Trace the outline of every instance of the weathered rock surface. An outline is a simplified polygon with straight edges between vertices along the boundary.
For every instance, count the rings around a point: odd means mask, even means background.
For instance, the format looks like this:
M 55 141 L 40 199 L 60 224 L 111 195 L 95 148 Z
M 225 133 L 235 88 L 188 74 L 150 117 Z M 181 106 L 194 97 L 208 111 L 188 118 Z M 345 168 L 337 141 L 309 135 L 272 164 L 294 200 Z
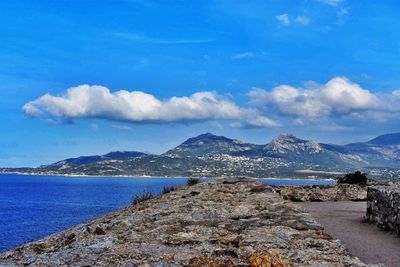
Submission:
M 382 186 L 370 187 L 368 188 L 367 205 L 367 211 L 366 215 L 368 222 L 374 223 L 380 228 L 388 231 L 392 231 L 400 235 L 400 185 L 394 185 L 392 186 Z
M 64 231 L 0 254 L 0 264 L 6 264 L 40 266 L 258 266 L 367 266 L 349 254 L 339 241 L 324 233 L 323 228 L 310 215 L 290 201 L 285 201 L 264 184 L 254 180 L 235 179 L 231 180 L 201 183 L 194 186 L 181 188 L 153 199 L 123 209 Z
M 341 185 L 301 186 L 283 186 L 275 188 L 285 200 L 290 200 L 295 202 L 316 201 L 365 201 L 367 197 L 367 187 L 363 187 L 358 185 L 348 184 L 339 184 Z

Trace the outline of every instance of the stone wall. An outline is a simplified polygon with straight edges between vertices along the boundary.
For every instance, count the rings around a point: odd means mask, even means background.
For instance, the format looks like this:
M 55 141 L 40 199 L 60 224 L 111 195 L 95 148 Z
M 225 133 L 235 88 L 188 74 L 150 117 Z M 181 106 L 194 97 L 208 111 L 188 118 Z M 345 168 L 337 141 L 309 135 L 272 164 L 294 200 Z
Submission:
M 392 231 L 400 234 L 400 186 L 378 186 L 376 187 L 369 187 L 367 195 L 367 211 L 366 215 L 368 222 L 375 223 L 379 227 L 384 230 Z
M 305 186 L 287 186 L 275 187 L 275 190 L 286 200 L 290 200 L 295 202 L 316 201 L 365 201 L 367 197 L 367 188 L 358 185 L 346 184 L 339 185 Z

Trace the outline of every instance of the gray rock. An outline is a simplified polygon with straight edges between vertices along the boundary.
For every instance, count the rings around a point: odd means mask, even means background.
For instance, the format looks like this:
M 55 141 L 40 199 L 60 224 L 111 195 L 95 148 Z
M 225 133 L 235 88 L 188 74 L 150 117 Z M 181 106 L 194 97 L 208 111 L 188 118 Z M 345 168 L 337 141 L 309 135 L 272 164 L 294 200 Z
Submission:
M 71 229 L 58 233 L 0 254 L 0 263 L 4 265 L 57 266 L 247 266 L 251 264 L 273 262 L 279 266 L 367 266 L 355 257 L 350 255 L 341 244 L 324 233 L 322 228 L 311 216 L 289 201 L 284 200 L 261 182 L 251 179 L 236 179 L 202 183 L 189 187 L 177 188 L 174 192 L 122 209 L 100 218 L 76 226 Z
M 317 201 L 365 201 L 367 197 L 367 188 L 361 186 L 349 184 L 342 184 L 340 185 L 307 186 L 281 186 L 275 187 L 276 190 L 284 199 L 289 200 L 296 202 Z

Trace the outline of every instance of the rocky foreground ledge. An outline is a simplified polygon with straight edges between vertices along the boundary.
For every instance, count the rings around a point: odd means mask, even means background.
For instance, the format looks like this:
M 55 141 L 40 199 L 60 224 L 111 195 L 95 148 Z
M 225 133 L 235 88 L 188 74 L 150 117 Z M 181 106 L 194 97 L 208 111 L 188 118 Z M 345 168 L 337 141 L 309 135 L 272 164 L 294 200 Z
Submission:
M 202 183 L 189 187 L 183 187 L 161 196 L 123 209 L 64 231 L 0 254 L 0 264 L 42 266 L 220 266 L 367 266 L 348 253 L 338 240 L 333 240 L 311 216 L 293 203 L 284 200 L 268 186 L 258 181 L 245 179 L 236 179 Z

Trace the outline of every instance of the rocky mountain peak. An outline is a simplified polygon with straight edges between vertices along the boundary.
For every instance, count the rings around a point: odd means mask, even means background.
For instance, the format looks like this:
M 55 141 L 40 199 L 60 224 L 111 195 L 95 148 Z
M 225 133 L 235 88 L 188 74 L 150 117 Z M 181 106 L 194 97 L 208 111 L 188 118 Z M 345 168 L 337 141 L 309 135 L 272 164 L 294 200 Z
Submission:
M 284 133 L 282 134 L 281 134 L 275 139 L 272 141 L 285 142 L 298 142 L 305 141 L 303 140 L 299 138 L 298 138 L 292 134 Z
M 206 133 L 195 137 L 187 139 L 186 141 L 181 144 L 183 145 L 187 145 L 198 144 L 202 142 L 218 141 L 229 142 L 233 142 L 234 140 L 228 138 L 223 136 L 218 136 L 210 133 Z
M 164 154 L 165 156 L 180 157 L 196 157 L 209 155 L 224 154 L 230 154 L 235 153 L 240 151 L 244 151 L 251 150 L 255 145 L 245 143 L 241 141 L 233 139 L 228 138 L 223 136 L 218 136 L 210 133 L 206 133 L 195 137 L 187 139 L 187 140 L 177 147 L 169 151 Z
M 280 134 L 277 138 L 271 141 L 266 147 L 266 148 L 271 150 L 275 152 L 284 154 L 290 152 L 295 152 L 306 151 L 310 153 L 318 153 L 322 151 L 323 149 L 317 142 L 309 140 L 305 140 L 298 138 L 295 136 L 291 134 Z
M 40 174 L 109 175 L 158 175 L 163 174 L 173 176 L 186 176 L 192 174 L 209 176 L 211 172 L 217 176 L 236 175 L 242 175 L 260 177 L 272 172 L 278 173 L 290 171 L 297 169 L 325 169 L 341 171 L 345 168 L 359 168 L 372 166 L 381 167 L 400 168 L 400 146 L 398 141 L 400 134 L 392 134 L 380 136 L 368 142 L 362 142 L 345 145 L 324 144 L 309 140 L 303 140 L 291 134 L 281 134 L 267 145 L 252 144 L 209 133 L 205 133 L 187 140 L 178 146 L 160 155 L 148 155 L 143 153 L 118 151 L 103 155 L 78 157 L 68 159 L 49 165 L 41 166 L 37 168 L 0 168 L 0 172 L 36 173 Z M 400 175 L 400 170 L 390 176 Z

